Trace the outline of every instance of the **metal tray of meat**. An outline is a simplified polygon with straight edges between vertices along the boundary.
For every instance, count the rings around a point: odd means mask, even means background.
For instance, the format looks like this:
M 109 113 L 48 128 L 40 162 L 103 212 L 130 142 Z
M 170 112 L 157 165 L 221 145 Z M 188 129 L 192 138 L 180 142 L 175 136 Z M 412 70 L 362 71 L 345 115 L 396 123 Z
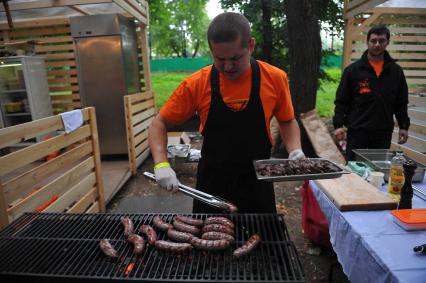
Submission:
M 327 179 L 339 178 L 343 174 L 349 174 L 350 172 L 344 169 L 337 164 L 329 160 L 321 158 L 309 158 L 301 160 L 277 159 L 273 159 L 257 160 L 253 161 L 254 167 L 256 174 L 258 180 L 270 181 L 271 182 L 294 181 L 308 180 Z M 271 176 L 263 175 L 259 172 L 261 167 L 267 165 L 280 165 L 283 167 L 288 166 L 289 163 L 292 163 L 296 164 L 302 162 L 313 162 L 313 164 L 322 164 L 327 166 L 331 169 L 336 171 L 328 172 L 305 173 L 297 174 L 293 173 L 288 175 L 275 175 Z

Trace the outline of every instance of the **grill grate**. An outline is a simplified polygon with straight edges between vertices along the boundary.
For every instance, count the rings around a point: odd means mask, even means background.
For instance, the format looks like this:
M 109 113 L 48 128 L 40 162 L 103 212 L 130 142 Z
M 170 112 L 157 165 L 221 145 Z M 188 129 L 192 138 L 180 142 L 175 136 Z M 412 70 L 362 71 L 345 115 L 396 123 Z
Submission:
M 178 255 L 161 252 L 148 245 L 141 257 L 132 254 L 132 246 L 125 240 L 120 222 L 120 217 L 129 216 L 133 221 L 136 228 L 143 224 L 152 224 L 154 214 L 38 214 L 26 213 L 0 232 L 0 279 L 25 279 L 48 281 L 64 280 L 68 282 L 85 280 L 120 281 L 141 280 L 145 282 L 171 282 L 175 281 L 190 282 L 304 282 L 304 274 L 295 248 L 289 237 L 283 216 L 272 214 L 243 214 L 230 216 L 235 224 L 235 243 L 232 248 L 222 252 L 205 252 L 194 249 L 188 254 Z M 259 233 L 263 242 L 245 259 L 233 259 L 232 254 L 233 250 L 247 240 L 250 234 Z M 107 259 L 99 249 L 99 240 L 107 237 L 120 254 L 118 259 Z M 164 220 L 171 222 L 176 214 L 160 214 Z M 195 214 L 191 217 L 202 219 L 212 215 Z M 166 233 L 158 232 L 158 239 L 167 239 Z

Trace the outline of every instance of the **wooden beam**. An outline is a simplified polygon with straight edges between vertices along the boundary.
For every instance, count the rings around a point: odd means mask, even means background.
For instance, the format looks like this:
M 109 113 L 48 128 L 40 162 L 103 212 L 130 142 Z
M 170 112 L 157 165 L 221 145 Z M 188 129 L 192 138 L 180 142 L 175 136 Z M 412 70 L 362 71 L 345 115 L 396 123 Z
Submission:
M 150 70 L 149 50 L 147 29 L 146 25 L 141 24 L 140 26 L 141 30 L 140 35 L 140 41 L 143 65 L 144 76 L 145 86 L 145 90 L 146 92 L 150 92 L 152 90 L 152 86 Z M 156 104 L 157 103 L 154 103 L 154 108 Z M 155 100 L 155 95 L 154 97 L 154 102 Z
M 352 18 L 357 15 L 367 11 L 385 2 L 387 0 L 373 0 L 369 1 L 365 1 L 358 6 L 353 5 L 351 8 L 349 3 L 348 7 L 345 11 L 344 15 L 344 19 L 347 19 Z
M 35 1 L 27 2 L 9 3 L 9 7 L 11 11 L 34 9 L 47 8 L 56 7 L 73 6 L 78 5 L 95 4 L 108 3 L 112 3 L 112 0 L 39 0 Z M 0 7 L 0 11 L 4 13 L 4 7 Z
M 14 21 L 14 27 L 15 29 L 22 28 L 32 28 L 42 26 L 61 25 L 65 25 L 69 24 L 69 19 L 62 16 L 59 17 L 57 16 L 53 17 L 35 18 L 30 20 Z M 4 30 L 7 29 L 7 24 L 1 23 L 0 26 L 0 30 Z
M 377 7 L 372 10 L 375 12 L 379 12 L 383 14 L 387 14 L 404 15 L 417 15 L 424 16 L 426 13 L 426 8 L 419 8 L 401 7 Z
M 70 8 L 84 15 L 92 15 L 92 14 L 83 10 L 77 6 L 70 6 Z
M 132 6 L 128 4 L 125 0 L 113 0 L 114 3 L 120 7 L 125 11 L 129 13 L 145 25 L 147 25 L 147 19 L 140 11 L 136 9 Z

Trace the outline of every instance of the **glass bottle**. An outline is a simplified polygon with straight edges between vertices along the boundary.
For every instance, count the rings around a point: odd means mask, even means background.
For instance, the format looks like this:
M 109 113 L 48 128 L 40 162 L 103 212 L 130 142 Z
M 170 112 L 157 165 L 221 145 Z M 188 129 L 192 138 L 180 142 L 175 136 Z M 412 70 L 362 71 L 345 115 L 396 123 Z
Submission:
M 398 209 L 411 209 L 412 207 L 413 188 L 412 187 L 412 179 L 414 175 L 417 166 L 413 161 L 409 160 L 403 163 L 403 165 L 405 181 L 400 193 L 401 198 L 398 207 Z
M 405 159 L 402 152 L 397 152 L 395 156 L 392 158 L 389 172 L 388 189 L 388 196 L 393 199 L 397 201 L 401 200 L 400 199 L 400 192 L 402 187 L 404 183 L 404 173 L 403 164 L 405 160 Z

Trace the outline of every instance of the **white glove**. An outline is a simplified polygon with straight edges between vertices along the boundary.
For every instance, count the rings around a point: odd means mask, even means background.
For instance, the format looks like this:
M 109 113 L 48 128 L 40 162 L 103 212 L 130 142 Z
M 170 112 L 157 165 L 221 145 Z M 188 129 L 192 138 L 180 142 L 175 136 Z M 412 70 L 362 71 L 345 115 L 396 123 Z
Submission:
M 176 176 L 176 174 L 174 170 L 169 166 L 165 167 L 158 168 L 155 172 L 155 177 L 157 182 L 160 186 L 162 188 L 167 190 L 168 191 L 172 191 L 176 192 L 178 189 L 179 182 Z
M 291 160 L 298 160 L 307 158 L 305 156 L 305 155 L 301 149 L 297 149 L 293 150 L 293 151 L 289 153 L 289 157 L 287 157 Z

